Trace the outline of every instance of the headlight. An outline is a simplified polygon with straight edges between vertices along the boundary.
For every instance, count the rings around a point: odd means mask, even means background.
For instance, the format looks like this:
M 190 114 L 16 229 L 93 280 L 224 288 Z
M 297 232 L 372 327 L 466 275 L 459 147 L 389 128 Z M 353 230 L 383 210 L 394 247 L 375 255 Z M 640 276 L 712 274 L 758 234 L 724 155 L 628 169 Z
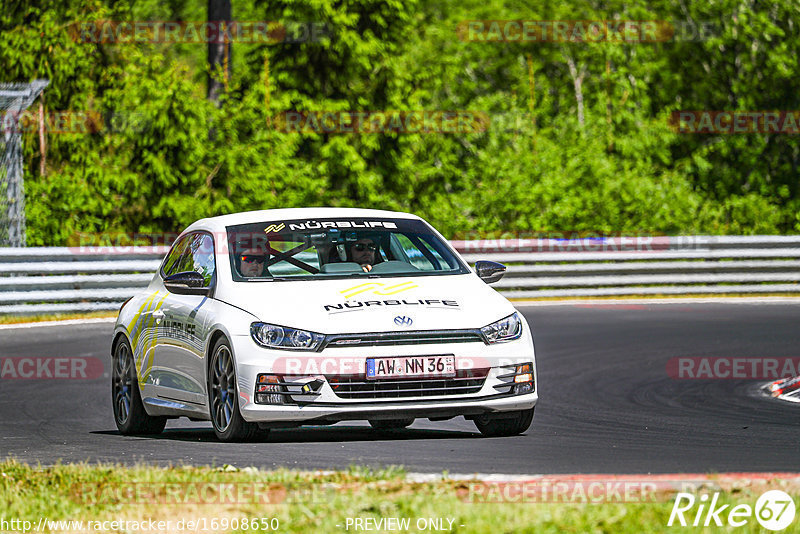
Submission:
M 256 343 L 264 347 L 282 349 L 314 351 L 319 347 L 324 339 L 324 335 L 308 331 L 264 323 L 253 323 L 251 326 L 251 335 Z
M 516 340 L 521 337 L 522 331 L 522 321 L 518 313 L 516 312 L 511 315 L 501 320 L 481 328 L 481 331 L 487 343 L 491 344 L 500 343 Z

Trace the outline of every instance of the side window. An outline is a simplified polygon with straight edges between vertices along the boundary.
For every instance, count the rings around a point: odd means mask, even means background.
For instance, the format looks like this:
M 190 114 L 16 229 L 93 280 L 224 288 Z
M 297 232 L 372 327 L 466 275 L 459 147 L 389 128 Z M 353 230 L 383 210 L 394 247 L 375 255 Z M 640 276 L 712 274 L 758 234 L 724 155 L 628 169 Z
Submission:
M 210 284 L 215 272 L 215 262 L 214 245 L 212 237 L 207 234 L 196 234 L 193 238 L 190 246 L 191 252 L 192 265 L 188 270 L 192 270 L 201 274 L 204 276 L 204 287 L 208 287 Z
M 430 271 L 448 269 L 458 269 L 458 265 L 453 258 L 449 263 L 443 255 L 434 245 L 430 239 L 417 235 L 395 234 L 393 236 L 405 256 L 412 265 L 418 269 L 424 271 Z
M 404 234 L 395 234 L 396 238 L 412 265 L 418 269 L 424 271 L 430 271 L 434 270 L 433 264 L 428 260 L 420 249 Z
M 181 272 L 194 271 L 203 275 L 205 280 L 204 286 L 209 287 L 215 271 L 215 263 L 213 239 L 208 234 L 196 233 L 184 237 L 170 252 L 164 265 L 164 277 Z
M 191 237 L 187 235 L 181 238 L 172 248 L 169 252 L 163 265 L 162 272 L 162 276 L 165 278 L 180 271 L 177 267 L 185 253 Z
M 428 239 L 424 238 L 420 238 L 421 243 L 423 244 L 439 264 L 441 266 L 446 266 L 452 269 L 459 267 L 454 262 L 450 263 L 444 259 L 444 258 L 436 248 L 432 244 Z

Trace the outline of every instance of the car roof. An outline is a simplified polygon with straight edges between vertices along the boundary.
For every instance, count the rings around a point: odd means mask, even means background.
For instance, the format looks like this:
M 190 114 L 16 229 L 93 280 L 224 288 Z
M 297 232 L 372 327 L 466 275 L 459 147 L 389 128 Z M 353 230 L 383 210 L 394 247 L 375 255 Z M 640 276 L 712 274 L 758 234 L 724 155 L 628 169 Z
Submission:
M 187 228 L 184 232 L 203 229 L 214 231 L 223 231 L 229 226 L 262 222 L 279 222 L 283 220 L 292 220 L 303 219 L 312 220 L 322 218 L 362 217 L 377 218 L 375 217 L 398 218 L 420 220 L 418 216 L 409 213 L 381 210 L 358 208 L 317 207 L 308 207 L 304 208 L 291 208 L 251 211 L 225 215 L 198 220 Z

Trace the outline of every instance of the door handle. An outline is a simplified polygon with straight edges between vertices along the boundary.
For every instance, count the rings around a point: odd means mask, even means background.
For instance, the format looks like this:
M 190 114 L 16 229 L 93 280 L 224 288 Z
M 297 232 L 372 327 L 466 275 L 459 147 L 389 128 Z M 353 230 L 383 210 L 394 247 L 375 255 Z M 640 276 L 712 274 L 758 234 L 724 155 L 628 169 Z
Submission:
M 160 310 L 157 310 L 151 313 L 157 324 L 158 324 L 163 320 L 165 316 L 164 312 Z

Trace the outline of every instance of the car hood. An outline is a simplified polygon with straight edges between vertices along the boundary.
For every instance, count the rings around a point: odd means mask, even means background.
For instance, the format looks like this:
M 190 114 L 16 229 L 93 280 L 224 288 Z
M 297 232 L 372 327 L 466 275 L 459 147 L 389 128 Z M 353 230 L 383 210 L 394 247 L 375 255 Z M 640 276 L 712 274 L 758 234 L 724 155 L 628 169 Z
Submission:
M 457 275 L 302 281 L 246 282 L 232 283 L 217 295 L 218 299 L 248 311 L 264 322 L 325 333 L 347 333 L 470 328 L 479 328 L 513 313 L 514 309 L 510 302 L 472 273 Z

